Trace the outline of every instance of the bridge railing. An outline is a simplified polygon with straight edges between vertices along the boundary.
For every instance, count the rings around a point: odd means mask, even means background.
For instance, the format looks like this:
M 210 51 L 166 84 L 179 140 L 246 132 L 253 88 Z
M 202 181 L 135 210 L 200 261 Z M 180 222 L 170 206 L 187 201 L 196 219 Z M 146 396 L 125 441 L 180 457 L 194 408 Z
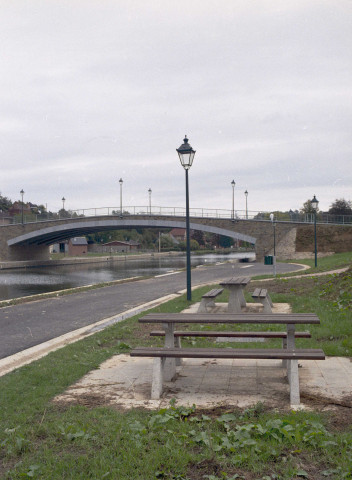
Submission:
M 61 210 L 57 213 L 49 212 L 26 214 L 23 215 L 23 223 L 30 223 L 43 221 L 98 216 L 120 216 L 127 217 L 130 215 L 147 215 L 185 217 L 186 213 L 185 208 L 183 207 L 142 206 L 124 206 L 121 213 L 120 207 L 106 207 L 72 210 Z M 223 209 L 190 208 L 190 217 L 246 220 L 269 221 L 271 212 L 257 211 L 233 210 Z M 281 222 L 310 223 L 314 222 L 314 214 L 303 214 L 291 211 L 289 212 L 275 212 L 275 220 Z M 326 213 L 319 212 L 317 216 L 317 223 L 344 224 L 352 224 L 352 215 L 333 215 Z M 0 225 L 14 224 L 18 224 L 22 223 L 22 215 L 18 214 L 12 217 L 3 217 L 0 221 Z

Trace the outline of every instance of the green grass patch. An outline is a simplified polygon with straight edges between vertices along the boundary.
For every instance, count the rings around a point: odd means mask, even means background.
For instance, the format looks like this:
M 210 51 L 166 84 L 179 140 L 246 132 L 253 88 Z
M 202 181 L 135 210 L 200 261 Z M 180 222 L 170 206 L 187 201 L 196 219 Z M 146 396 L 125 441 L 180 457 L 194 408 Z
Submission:
M 342 253 L 338 253 L 328 256 L 317 259 L 317 267 L 315 267 L 315 263 L 314 259 L 287 260 L 283 263 L 298 263 L 308 265 L 311 269 L 304 271 L 307 273 L 316 273 L 321 272 L 348 267 L 352 264 L 352 252 L 346 252 Z
M 160 344 L 161 339 L 149 337 L 148 326 L 139 324 L 138 320 L 145 312 L 52 353 L 41 359 L 0 378 L 0 477 L 9 480 L 32 478 L 54 480 L 58 479 L 215 480 L 243 479 L 247 480 L 352 479 L 352 448 L 351 409 L 346 408 L 337 413 L 316 411 L 307 412 L 269 411 L 261 404 L 246 410 L 226 407 L 212 411 L 199 411 L 196 407 L 186 408 L 171 404 L 169 408 L 153 412 L 137 409 L 125 412 L 112 408 L 57 405 L 51 400 L 111 356 L 126 353 L 135 346 Z M 321 320 L 321 325 L 308 327 L 312 334 L 312 339 L 296 341 L 298 346 L 323 349 L 327 355 L 352 355 L 351 274 L 351 270 L 343 274 L 303 278 L 273 279 L 268 282 L 251 282 L 250 287 L 263 286 L 268 289 L 274 302 L 289 302 L 294 312 L 316 312 Z M 151 310 L 161 312 L 180 312 L 189 305 L 184 295 Z M 202 295 L 215 285 L 200 288 L 193 292 L 193 301 L 199 301 Z M 242 344 L 253 347 L 274 346 L 270 341 L 266 344 Z M 225 290 L 216 301 L 225 302 L 228 294 Z M 205 340 L 190 340 L 191 345 L 201 346 Z

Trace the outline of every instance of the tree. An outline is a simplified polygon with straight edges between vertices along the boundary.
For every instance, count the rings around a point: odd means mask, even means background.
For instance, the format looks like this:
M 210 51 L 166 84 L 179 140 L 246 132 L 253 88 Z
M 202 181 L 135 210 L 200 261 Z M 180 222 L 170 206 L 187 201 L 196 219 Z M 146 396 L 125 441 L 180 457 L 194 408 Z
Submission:
M 0 194 L 0 211 L 7 211 L 10 209 L 12 205 L 12 201 L 8 198 L 1 195 L 1 191 Z
M 225 248 L 229 248 L 234 245 L 234 239 L 226 236 L 220 235 L 220 238 L 219 243 L 220 247 Z
M 170 235 L 166 234 L 162 234 L 160 238 L 160 243 L 162 251 L 163 250 L 172 250 L 176 247 L 175 246 L 174 242 Z
M 340 215 L 352 215 L 352 202 L 348 201 L 343 198 L 339 199 L 337 199 L 332 203 L 328 212 L 329 214 Z
M 196 240 L 192 239 L 190 239 L 190 249 L 191 251 L 195 251 L 199 250 L 199 244 Z M 187 249 L 187 243 L 186 241 L 183 241 L 179 242 L 178 246 L 181 251 L 186 251 Z
M 303 206 L 300 211 L 304 214 L 314 214 L 315 212 L 315 211 L 312 205 L 311 200 L 307 200 L 303 205 Z M 319 206 L 317 209 L 317 214 L 319 211 Z
M 193 239 L 197 241 L 199 245 L 205 245 L 204 236 L 204 232 L 200 230 L 194 230 L 192 236 Z

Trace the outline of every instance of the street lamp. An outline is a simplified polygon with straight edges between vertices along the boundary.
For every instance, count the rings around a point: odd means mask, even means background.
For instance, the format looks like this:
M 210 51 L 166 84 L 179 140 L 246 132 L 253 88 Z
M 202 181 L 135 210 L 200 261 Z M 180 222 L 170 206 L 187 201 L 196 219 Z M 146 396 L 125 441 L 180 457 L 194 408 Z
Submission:
M 65 197 L 62 197 L 63 206 L 63 210 L 65 210 L 64 204 L 65 206 L 65 199 L 66 201 Z
M 23 189 L 21 189 L 20 193 L 22 197 L 21 213 L 21 222 L 23 225 L 24 221 L 24 214 L 23 210 L 24 206 L 23 199 L 24 193 L 25 193 Z
M 186 242 L 187 264 L 187 300 L 192 300 L 191 285 L 191 274 L 190 251 L 190 239 L 189 204 L 189 199 L 188 176 L 188 170 L 191 168 L 196 151 L 188 144 L 188 139 L 186 135 L 183 143 L 177 150 L 181 164 L 185 170 L 186 188 Z
M 317 241 L 316 222 L 316 218 L 317 214 L 318 206 L 319 201 L 317 199 L 315 195 L 314 195 L 312 200 L 311 201 L 311 205 L 314 211 L 314 229 L 315 247 L 315 267 L 317 267 Z
M 123 182 L 122 178 L 119 179 L 120 189 L 120 215 L 122 218 L 122 188 Z
M 232 219 L 233 221 L 235 216 L 234 213 L 234 196 L 235 182 L 233 179 L 231 183 L 232 187 L 232 215 L 231 213 L 232 217 Z
M 247 202 L 248 192 L 247 190 L 243 193 L 245 194 L 246 202 L 246 219 L 248 219 L 248 207 Z
M 151 197 L 152 191 L 150 187 L 148 191 L 149 195 L 149 212 L 151 216 Z
M 276 276 L 276 225 L 274 215 L 272 212 L 270 215 L 270 219 L 272 223 L 273 227 L 274 241 L 274 245 L 273 266 L 274 276 Z

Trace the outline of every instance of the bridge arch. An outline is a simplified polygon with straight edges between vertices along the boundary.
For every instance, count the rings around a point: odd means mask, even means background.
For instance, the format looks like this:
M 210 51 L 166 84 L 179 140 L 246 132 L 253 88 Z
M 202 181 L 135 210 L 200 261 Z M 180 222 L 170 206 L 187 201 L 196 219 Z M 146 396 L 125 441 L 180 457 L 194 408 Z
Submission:
M 132 218 L 106 219 L 100 220 L 94 219 L 82 221 L 81 219 L 58 225 L 41 228 L 12 238 L 7 241 L 8 247 L 14 247 L 24 245 L 37 245 L 46 246 L 74 237 L 107 230 L 130 228 L 185 228 L 185 220 L 151 219 L 142 219 L 138 218 Z M 205 232 L 217 234 L 244 241 L 254 245 L 257 242 L 255 237 L 224 228 L 217 227 L 213 225 L 205 225 L 192 220 L 190 224 L 190 229 L 195 230 L 200 230 Z

